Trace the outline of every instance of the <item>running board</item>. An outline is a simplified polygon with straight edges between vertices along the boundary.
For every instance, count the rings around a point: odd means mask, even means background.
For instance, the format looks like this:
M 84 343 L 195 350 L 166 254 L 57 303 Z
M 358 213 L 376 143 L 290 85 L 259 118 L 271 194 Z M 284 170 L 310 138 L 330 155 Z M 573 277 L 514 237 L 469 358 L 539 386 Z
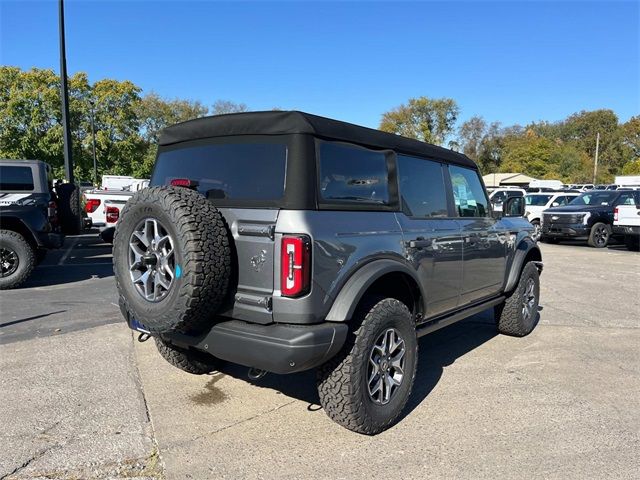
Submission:
M 445 327 L 469 317 L 489 308 L 504 302 L 505 296 L 501 296 L 466 308 L 449 315 L 431 320 L 417 326 L 417 336 L 420 337 Z

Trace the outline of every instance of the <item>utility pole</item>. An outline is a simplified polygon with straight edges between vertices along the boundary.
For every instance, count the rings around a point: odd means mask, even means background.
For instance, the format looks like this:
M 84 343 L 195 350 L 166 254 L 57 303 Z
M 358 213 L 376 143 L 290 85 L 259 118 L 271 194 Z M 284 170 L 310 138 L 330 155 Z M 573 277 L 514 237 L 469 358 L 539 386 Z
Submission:
M 64 7 L 63 0 L 59 0 L 59 29 L 60 51 L 60 69 L 61 89 L 62 111 L 63 142 L 65 173 L 66 178 L 69 183 L 73 184 L 74 182 L 71 136 L 69 121 L 69 111 L 68 88 L 66 62 L 65 33 L 64 22 Z
M 97 178 L 97 167 L 96 144 L 95 134 L 94 119 L 94 101 L 90 99 L 90 119 L 92 139 L 93 166 L 94 171 L 93 174 L 93 181 L 94 187 L 98 187 Z
M 597 133 L 596 144 L 595 156 L 594 165 L 593 183 L 594 185 L 596 184 L 597 172 L 598 161 L 599 145 L 599 132 Z

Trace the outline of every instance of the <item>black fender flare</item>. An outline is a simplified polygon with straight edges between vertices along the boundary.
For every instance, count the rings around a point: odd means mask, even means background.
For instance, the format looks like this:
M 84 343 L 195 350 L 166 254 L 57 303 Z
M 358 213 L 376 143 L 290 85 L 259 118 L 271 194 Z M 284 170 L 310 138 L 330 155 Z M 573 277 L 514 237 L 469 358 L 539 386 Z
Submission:
M 533 253 L 539 273 L 541 273 L 543 264 L 541 260 L 542 256 L 539 248 L 536 242 L 529 237 L 526 237 L 518 243 L 510 265 L 504 289 L 505 293 L 511 291 L 516 285 L 519 279 L 520 273 L 524 265 L 524 261 L 533 250 L 538 254 Z
M 330 310 L 326 317 L 326 321 L 333 321 L 342 322 L 350 320 L 358 304 L 367 290 L 373 283 L 384 275 L 390 273 L 403 273 L 408 275 L 415 281 L 419 288 L 424 302 L 425 296 L 420 282 L 415 271 L 399 261 L 388 259 L 382 259 L 380 260 L 375 260 L 362 266 L 354 272 L 343 286 L 336 297 Z

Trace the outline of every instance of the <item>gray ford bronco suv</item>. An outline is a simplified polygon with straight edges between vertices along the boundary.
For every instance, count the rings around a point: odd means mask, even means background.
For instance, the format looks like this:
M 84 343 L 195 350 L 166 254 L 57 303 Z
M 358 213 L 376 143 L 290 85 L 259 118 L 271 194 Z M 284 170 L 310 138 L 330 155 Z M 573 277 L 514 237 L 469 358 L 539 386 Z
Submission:
M 538 317 L 539 276 L 542 266 L 540 249 L 530 236 L 534 228 L 522 217 L 524 206 L 521 197 L 505 202 L 503 213 L 493 213 L 477 166 L 464 155 L 411 139 L 296 111 L 243 113 L 202 118 L 171 126 L 163 131 L 150 187 L 134 195 L 122 210 L 114 238 L 114 268 L 122 312 L 131 328 L 154 337 L 160 354 L 173 365 L 193 374 L 210 373 L 221 359 L 250 367 L 255 377 L 266 371 L 284 374 L 317 368 L 317 385 L 321 404 L 330 418 L 352 431 L 373 435 L 391 426 L 398 419 L 410 395 L 416 373 L 419 337 L 489 308 L 494 308 L 499 332 L 520 337 L 532 332 Z

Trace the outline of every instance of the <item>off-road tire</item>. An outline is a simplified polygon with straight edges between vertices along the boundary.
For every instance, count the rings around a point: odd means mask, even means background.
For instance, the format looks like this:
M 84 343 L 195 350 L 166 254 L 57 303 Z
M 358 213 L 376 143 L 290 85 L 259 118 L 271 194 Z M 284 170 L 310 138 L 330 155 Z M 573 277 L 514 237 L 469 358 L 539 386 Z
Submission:
M 170 364 L 188 373 L 196 375 L 201 375 L 209 373 L 217 369 L 219 365 L 220 360 L 208 354 L 194 350 L 183 349 L 168 343 L 157 337 L 154 338 L 159 353 Z
M 138 192 L 127 202 L 120 215 L 113 242 L 113 260 L 116 285 L 127 311 L 153 334 L 160 334 L 175 331 L 185 333 L 202 331 L 209 326 L 217 310 L 225 300 L 228 292 L 231 273 L 231 236 L 221 214 L 208 200 L 198 193 L 187 188 L 162 186 L 148 188 Z M 180 265 L 180 274 L 176 273 L 172 286 L 164 298 L 155 302 L 146 301 L 135 289 L 129 273 L 129 243 L 133 230 L 146 218 L 155 219 L 161 223 L 175 242 L 174 248 L 176 265 Z
M 611 227 L 607 224 L 600 222 L 596 222 L 591 228 L 588 240 L 588 245 L 595 248 L 603 248 L 607 247 L 611 238 Z M 602 235 L 606 236 L 602 241 Z
M 17 257 L 18 264 L 16 270 L 4 277 L 0 277 L 0 290 L 5 290 L 15 288 L 22 284 L 30 275 L 36 263 L 36 255 L 34 249 L 20 233 L 13 231 L 4 229 L 0 231 L 0 248 L 5 248 L 15 253 Z
M 391 298 L 382 299 L 377 298 L 368 300 L 357 312 L 352 320 L 353 324 L 343 349 L 332 359 L 318 369 L 317 386 L 321 404 L 328 416 L 337 423 L 352 431 L 363 434 L 373 435 L 385 430 L 394 424 L 406 405 L 414 383 L 417 366 L 418 346 L 415 325 L 408 309 L 402 302 Z M 406 345 L 404 379 L 387 405 L 376 405 L 369 396 L 367 381 L 367 369 L 371 350 L 375 341 L 387 328 L 394 328 L 401 333 Z
M 539 275 L 536 265 L 532 262 L 528 262 L 523 268 L 517 285 L 513 292 L 508 296 L 505 302 L 495 308 L 495 313 L 498 331 L 502 334 L 519 337 L 526 336 L 532 331 L 536 324 L 538 316 L 539 292 L 540 292 Z M 533 311 L 529 319 L 524 319 L 523 308 L 524 297 L 528 279 L 532 279 L 535 287 L 535 303 L 532 309 Z
M 629 251 L 640 251 L 640 237 L 637 235 L 625 235 L 624 239 L 624 243 L 626 247 Z
M 76 235 L 81 233 L 83 223 L 80 206 L 79 195 L 79 188 L 75 185 L 70 183 L 67 183 L 56 186 L 58 216 L 62 232 L 69 235 Z

